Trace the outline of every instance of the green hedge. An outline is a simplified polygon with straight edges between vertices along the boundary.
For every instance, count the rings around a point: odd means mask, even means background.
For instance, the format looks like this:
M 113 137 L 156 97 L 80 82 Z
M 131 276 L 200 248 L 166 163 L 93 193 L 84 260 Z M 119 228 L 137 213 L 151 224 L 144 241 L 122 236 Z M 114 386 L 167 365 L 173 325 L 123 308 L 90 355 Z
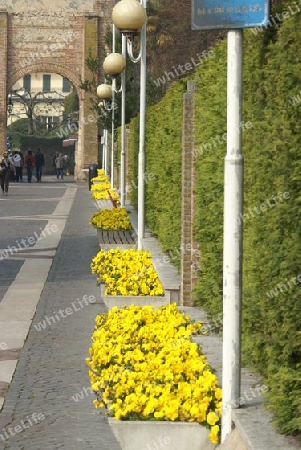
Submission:
M 270 205 L 267 211 L 249 220 L 245 227 L 244 284 L 244 354 L 248 359 L 266 378 L 270 388 L 269 405 L 275 416 L 275 423 L 285 433 L 301 433 L 301 293 L 298 277 L 301 273 L 300 181 L 301 177 L 301 152 L 300 148 L 301 134 L 301 103 L 293 106 L 289 102 L 300 91 L 301 69 L 301 56 L 299 48 L 301 33 L 301 15 L 297 14 L 285 20 L 275 36 L 269 34 L 270 41 L 261 36 L 262 41 L 266 46 L 256 78 L 250 60 L 258 56 L 258 41 L 250 34 L 250 45 L 246 47 L 246 64 L 245 75 L 249 80 L 253 79 L 252 93 L 247 91 L 250 98 L 248 106 L 253 109 L 254 122 L 255 126 L 246 149 L 246 174 L 245 187 L 248 204 L 257 206 L 268 201 Z M 280 200 L 285 192 L 288 193 L 285 200 Z M 253 97 L 257 89 L 257 98 Z
M 19 133 L 14 133 L 11 142 L 12 146 L 21 148 L 23 150 L 33 149 L 40 148 L 56 148 L 60 151 L 63 151 L 62 143 L 62 139 L 54 137 L 50 138 L 30 135 L 23 135 Z
M 244 30 L 244 89 L 243 120 L 246 127 L 243 133 L 243 152 L 245 160 L 244 201 L 243 321 L 243 363 L 260 372 L 269 388 L 267 405 L 273 413 L 275 424 L 280 431 L 290 434 L 301 434 L 301 225 L 300 193 L 301 169 L 301 55 L 300 49 L 301 31 L 301 14 L 292 14 L 276 28 L 270 27 L 262 31 Z M 227 44 L 224 40 L 214 47 L 215 56 L 197 67 L 194 79 L 198 87 L 195 102 L 196 115 L 195 148 L 197 155 L 196 171 L 197 179 L 196 199 L 197 207 L 194 223 L 194 232 L 201 249 L 201 275 L 195 291 L 198 306 L 204 307 L 214 319 L 222 313 L 223 216 L 224 162 L 226 151 L 226 142 L 223 136 L 226 131 L 226 84 Z M 147 110 L 146 138 L 146 174 L 154 177 L 146 183 L 146 220 L 148 225 L 159 238 L 165 250 L 173 251 L 180 246 L 182 100 L 186 85 L 186 79 L 173 83 L 161 101 Z M 131 123 L 130 176 L 137 185 L 139 123 L 136 117 Z M 137 205 L 137 190 L 132 190 L 132 199 Z M 263 204 L 267 206 L 263 213 L 259 207 Z
M 283 433 L 298 434 L 301 430 L 301 296 L 297 277 L 301 275 L 300 178 L 301 152 L 300 148 L 301 132 L 300 120 L 301 102 L 292 106 L 292 100 L 300 92 L 301 57 L 299 49 L 301 16 L 296 14 L 284 22 L 279 30 L 268 29 L 255 35 L 251 30 L 244 33 L 244 123 L 251 123 L 251 128 L 243 133 L 243 150 L 245 161 L 243 296 L 243 363 L 261 372 L 269 389 L 268 406 L 274 414 L 275 424 Z M 198 185 L 197 192 L 198 211 L 195 220 L 195 234 L 201 246 L 201 275 L 196 289 L 197 301 L 215 318 L 222 311 L 223 173 L 226 145 L 221 144 L 198 155 L 197 170 Z M 199 67 L 197 80 L 199 89 L 196 102 L 196 116 L 200 124 L 205 123 L 206 127 L 197 127 L 196 134 L 197 147 L 225 131 L 226 117 L 226 42 L 215 47 L 216 58 L 209 62 L 211 68 Z M 259 208 L 263 203 L 267 209 L 263 213 Z
M 187 81 L 183 80 L 170 86 L 164 98 L 156 105 L 147 108 L 146 121 L 145 150 L 145 220 L 155 236 L 161 241 L 164 251 L 169 251 L 179 266 L 178 251 L 180 246 L 181 224 L 180 220 L 181 212 L 181 145 L 182 111 L 182 100 Z M 130 128 L 131 135 L 130 146 L 130 164 L 128 184 L 132 187 L 131 194 L 131 200 L 137 207 L 138 197 L 138 190 L 134 187 L 138 185 L 138 160 L 139 138 L 139 116 L 131 121 Z
M 224 136 L 226 129 L 226 84 L 227 80 L 226 71 L 227 49 L 225 41 L 214 48 L 215 57 L 198 67 L 196 81 L 198 89 L 195 101 L 195 115 L 197 122 L 195 137 L 195 150 L 197 154 L 196 174 L 197 178 L 196 201 L 196 213 L 194 225 L 196 239 L 200 243 L 201 255 L 201 278 L 197 284 L 195 294 L 199 305 L 203 306 L 216 319 L 222 311 L 222 284 L 223 262 L 222 258 L 223 236 L 223 186 L 224 182 L 223 175 L 224 159 L 226 151 L 226 143 Z

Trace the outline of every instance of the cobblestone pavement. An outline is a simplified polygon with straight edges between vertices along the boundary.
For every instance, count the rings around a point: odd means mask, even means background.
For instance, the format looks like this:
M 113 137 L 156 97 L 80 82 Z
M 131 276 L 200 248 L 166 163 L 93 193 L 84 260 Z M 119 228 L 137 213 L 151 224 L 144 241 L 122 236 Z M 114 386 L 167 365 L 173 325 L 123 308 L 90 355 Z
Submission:
M 106 309 L 102 303 L 92 304 L 94 297 L 99 297 L 100 292 L 90 271 L 89 263 L 99 249 L 95 230 L 87 223 L 95 209 L 86 185 L 68 184 L 76 190 L 76 195 L 39 301 L 38 307 L 25 344 L 20 354 L 16 370 L 8 391 L 5 396 L 4 406 L 0 414 L 0 450 L 52 450 L 56 449 L 77 450 L 116 450 L 120 449 L 107 423 L 107 419 L 94 408 L 85 359 L 88 354 L 95 316 Z M 0 240 L 2 249 L 14 242 L 20 235 L 28 236 L 33 230 L 25 219 L 31 215 L 36 218 L 35 227 L 41 227 L 39 220 L 51 215 L 67 187 L 67 184 L 58 185 L 49 183 L 42 183 L 37 191 L 36 186 L 31 186 L 31 202 L 27 201 L 27 206 L 19 200 L 23 195 L 28 198 L 28 186 L 11 186 L 7 199 L 10 203 L 6 216 L 1 222 Z M 4 266 L 0 266 L 1 276 L 0 280 L 2 291 L 7 287 L 22 263 L 23 254 L 13 255 L 20 260 L 7 259 Z M 9 216 L 15 214 L 24 215 L 24 221 L 19 220 L 19 228 L 15 223 L 15 231 L 11 229 Z M 69 315 L 58 313 L 59 310 L 66 311 L 69 307 Z M 35 257 L 44 258 L 35 253 Z M 23 222 L 25 227 L 22 235 Z M 37 280 L 40 273 L 36 273 Z M 43 198 L 43 202 L 37 200 Z

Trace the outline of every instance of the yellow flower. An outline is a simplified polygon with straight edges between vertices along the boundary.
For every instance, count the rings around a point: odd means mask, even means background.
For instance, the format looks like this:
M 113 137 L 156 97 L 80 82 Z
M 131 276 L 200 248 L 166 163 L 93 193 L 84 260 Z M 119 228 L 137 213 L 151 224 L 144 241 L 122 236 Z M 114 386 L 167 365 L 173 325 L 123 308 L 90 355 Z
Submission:
M 98 280 L 106 286 L 105 295 L 124 295 L 133 296 L 137 295 L 148 296 L 160 296 L 164 295 L 163 287 L 153 266 L 150 253 L 144 250 L 138 250 L 130 249 L 126 250 L 112 249 L 109 252 L 101 251 L 92 259 L 91 266 L 92 273 L 98 274 Z
M 219 435 L 220 427 L 218 425 L 214 425 L 211 429 L 211 431 L 209 437 L 211 441 L 215 444 L 218 444 L 219 442 Z
M 122 229 L 127 230 L 132 228 L 129 215 L 126 208 L 114 208 L 110 210 L 105 209 L 94 213 L 89 222 L 89 223 L 96 228 L 100 228 L 104 229 L 115 230 Z
M 198 332 L 199 324 L 193 324 L 189 318 L 178 311 L 176 304 L 170 304 L 156 310 L 150 306 L 142 307 L 132 305 L 124 308 L 114 308 L 105 314 L 98 315 L 95 320 L 95 327 L 92 337 L 92 343 L 87 360 L 92 388 L 97 393 L 97 399 L 94 403 L 96 407 L 106 407 L 110 414 L 119 419 L 161 420 L 197 422 L 210 428 L 210 438 L 213 443 L 218 443 L 221 411 L 221 389 L 204 356 L 196 345 L 190 339 L 193 334 Z
M 215 425 L 219 420 L 219 418 L 215 412 L 212 411 L 208 413 L 207 418 L 207 423 L 210 425 Z

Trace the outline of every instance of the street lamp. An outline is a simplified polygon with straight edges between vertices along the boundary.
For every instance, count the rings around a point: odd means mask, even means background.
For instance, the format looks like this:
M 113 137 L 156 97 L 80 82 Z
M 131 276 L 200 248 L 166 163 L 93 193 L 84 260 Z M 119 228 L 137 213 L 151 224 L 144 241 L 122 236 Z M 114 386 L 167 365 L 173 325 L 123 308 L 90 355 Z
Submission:
M 126 61 L 123 55 L 119 53 L 113 53 L 109 54 L 105 59 L 103 64 L 103 68 L 106 74 L 111 75 L 113 80 L 112 86 L 112 90 L 117 93 L 118 92 L 116 86 L 116 77 L 123 72 L 126 66 Z
M 106 84 L 102 84 L 97 87 L 97 95 L 101 100 L 102 101 L 108 100 L 112 98 L 112 89 L 111 85 Z
M 146 10 L 146 1 L 142 0 L 140 3 L 136 0 L 122 0 L 114 6 L 112 13 L 112 19 L 115 26 L 131 41 L 133 40 L 134 36 L 138 36 L 141 32 L 141 37 L 142 39 L 142 30 L 145 24 L 147 18 L 145 8 Z
M 105 59 L 103 65 L 104 71 L 108 74 L 112 76 L 113 80 L 112 86 L 113 96 L 113 100 L 115 97 L 115 93 L 122 93 L 121 106 L 121 154 L 120 161 L 121 165 L 120 170 L 120 193 L 121 191 L 120 199 L 121 207 L 125 207 L 125 141 L 124 137 L 125 129 L 125 77 L 126 57 L 126 49 L 125 38 L 126 37 L 122 36 L 122 54 L 115 53 L 115 39 L 113 39 L 113 53 L 108 55 Z M 114 156 L 113 150 L 114 140 L 114 106 L 113 104 L 112 117 L 112 160 Z M 116 77 L 121 73 L 121 88 L 117 91 L 116 81 Z M 112 167 L 112 174 L 111 178 L 113 179 L 113 164 Z M 115 34 L 115 25 L 113 25 L 113 29 Z
M 122 41 L 122 54 L 118 53 L 115 53 L 115 25 L 113 25 L 113 53 L 109 54 L 105 59 L 103 64 L 103 68 L 106 74 L 111 75 L 113 80 L 112 85 L 112 133 L 111 171 L 111 180 L 112 188 L 114 185 L 114 125 L 115 97 L 115 93 L 119 93 L 122 92 L 122 104 L 121 121 L 122 137 L 124 133 L 125 119 L 125 74 L 124 70 L 126 66 L 126 52 L 125 48 L 124 39 Z M 125 194 L 124 196 L 125 188 L 125 154 L 123 146 L 123 140 L 122 138 L 121 161 L 121 178 L 120 182 L 121 192 L 121 206 L 123 207 L 125 204 Z M 119 74 L 121 74 L 121 87 L 118 91 L 116 84 L 116 79 Z
M 146 0 L 140 0 L 140 3 L 136 0 L 122 0 L 114 6 L 112 13 L 112 19 L 114 24 L 122 33 L 127 39 L 127 51 L 132 62 L 136 63 L 140 61 L 141 66 L 140 75 L 140 114 L 139 137 L 138 172 L 138 249 L 142 249 L 142 240 L 144 237 L 144 187 L 145 165 L 145 121 L 146 99 L 146 21 L 147 17 L 146 12 Z M 135 35 L 140 37 L 140 51 L 137 57 L 134 57 L 132 48 Z
M 112 89 L 111 85 L 107 84 L 100 84 L 97 88 L 97 96 L 99 97 L 101 101 L 99 104 L 99 106 L 103 107 L 105 103 L 106 100 L 110 100 L 112 97 Z M 107 173 L 108 163 L 108 136 L 107 129 L 104 129 L 103 141 L 103 149 L 102 166 L 105 172 L 106 173 Z

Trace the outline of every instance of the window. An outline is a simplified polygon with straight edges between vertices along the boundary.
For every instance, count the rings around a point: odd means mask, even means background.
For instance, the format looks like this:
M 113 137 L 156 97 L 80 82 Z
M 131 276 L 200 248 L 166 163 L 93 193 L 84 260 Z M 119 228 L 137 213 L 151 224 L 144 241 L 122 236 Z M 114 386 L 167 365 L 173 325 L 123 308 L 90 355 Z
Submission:
M 51 75 L 43 75 L 43 92 L 50 92 L 51 88 L 50 90 L 51 84 Z
M 69 80 L 65 77 L 63 77 L 63 82 L 62 91 L 65 92 L 70 92 L 71 90 L 71 84 Z
M 53 116 L 52 118 L 52 122 L 53 126 L 56 126 L 60 124 L 60 117 L 58 116 Z
M 23 86 L 25 90 L 29 93 L 31 92 L 31 76 L 32 75 L 28 74 L 23 77 Z

